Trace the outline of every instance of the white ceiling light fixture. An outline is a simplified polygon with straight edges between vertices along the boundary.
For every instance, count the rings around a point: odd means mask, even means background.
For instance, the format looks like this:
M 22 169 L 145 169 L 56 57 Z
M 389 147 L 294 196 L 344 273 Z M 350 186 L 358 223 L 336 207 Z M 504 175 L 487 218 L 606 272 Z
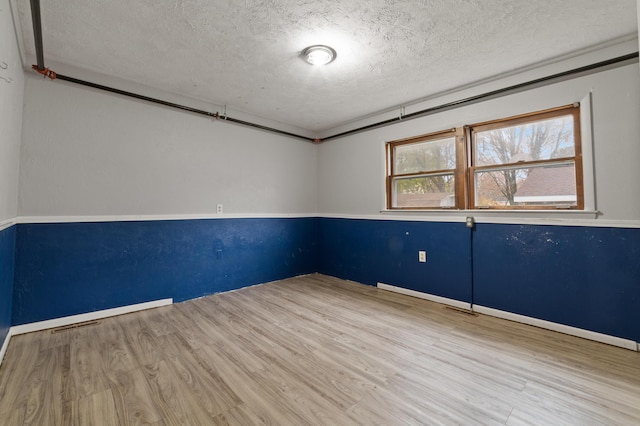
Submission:
M 302 50 L 301 56 L 308 64 L 319 66 L 328 64 L 335 60 L 337 55 L 335 50 L 329 46 L 323 45 L 312 45 Z

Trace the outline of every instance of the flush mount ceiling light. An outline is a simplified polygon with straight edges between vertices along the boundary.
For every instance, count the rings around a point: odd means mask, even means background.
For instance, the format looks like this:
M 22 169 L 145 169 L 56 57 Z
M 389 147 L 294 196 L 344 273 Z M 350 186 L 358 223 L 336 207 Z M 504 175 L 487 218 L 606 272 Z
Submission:
M 324 45 L 314 45 L 306 48 L 301 52 L 301 57 L 307 62 L 312 65 L 324 65 L 328 64 L 334 60 L 337 56 L 336 51 L 332 48 L 328 46 Z

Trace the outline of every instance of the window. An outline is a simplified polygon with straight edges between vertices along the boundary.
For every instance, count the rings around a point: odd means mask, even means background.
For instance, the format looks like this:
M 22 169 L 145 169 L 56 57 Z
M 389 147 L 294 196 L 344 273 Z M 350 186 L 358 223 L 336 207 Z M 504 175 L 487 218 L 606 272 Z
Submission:
M 472 182 L 470 190 L 471 206 L 475 208 L 504 208 L 517 209 L 572 208 L 583 209 L 581 179 L 582 174 L 580 144 L 579 107 L 573 105 L 558 109 L 469 126 L 469 137 L 471 141 L 471 156 L 470 174 Z
M 464 189 L 464 177 L 457 166 L 464 159 L 463 134 L 462 129 L 452 129 L 450 130 L 389 143 L 387 147 L 390 160 L 388 177 L 387 182 L 388 208 L 404 209 L 427 208 L 459 208 L 462 201 L 460 197 Z
M 404 140 L 387 143 L 387 209 L 440 209 L 445 208 L 468 209 L 584 209 L 580 139 L 579 108 L 577 104 L 549 110 L 487 122 Z

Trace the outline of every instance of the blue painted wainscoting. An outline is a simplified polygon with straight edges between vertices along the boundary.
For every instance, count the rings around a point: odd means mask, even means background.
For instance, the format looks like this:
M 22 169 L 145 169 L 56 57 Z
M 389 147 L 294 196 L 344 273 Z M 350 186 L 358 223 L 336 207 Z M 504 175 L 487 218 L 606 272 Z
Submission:
M 640 341 L 640 229 L 526 225 L 478 224 L 472 232 L 462 223 L 451 223 L 319 218 L 320 263 L 318 272 L 371 285 L 379 282 L 518 314 L 636 341 Z M 427 250 L 427 263 L 418 263 L 418 250 Z
M 232 219 L 44 224 L 21 224 L 0 232 L 0 338 L 4 339 L 9 325 L 17 325 L 165 298 L 180 301 L 263 282 L 316 272 L 373 285 L 380 282 L 417 291 L 640 342 L 640 229 L 530 225 L 478 224 L 472 232 L 462 223 L 326 218 Z M 427 251 L 427 263 L 418 263 L 418 250 Z
M 320 269 L 320 273 L 375 286 L 379 282 L 465 302 L 471 302 L 471 265 L 470 234 L 464 223 L 448 223 L 378 220 L 319 218 Z M 427 251 L 427 263 L 418 263 L 418 250 Z
M 18 224 L 16 240 L 16 262 L 12 325 L 18 325 L 160 299 L 169 298 L 180 301 L 260 283 L 316 272 L 317 258 L 317 218 L 266 218 L 262 219 L 227 219 L 76 223 Z
M 12 298 L 14 279 L 15 251 L 16 233 L 16 227 L 15 225 L 0 231 L 0 348 L 3 346 L 11 325 L 12 311 Z
M 476 304 L 640 342 L 640 229 L 584 227 L 479 224 L 474 232 L 474 300 Z

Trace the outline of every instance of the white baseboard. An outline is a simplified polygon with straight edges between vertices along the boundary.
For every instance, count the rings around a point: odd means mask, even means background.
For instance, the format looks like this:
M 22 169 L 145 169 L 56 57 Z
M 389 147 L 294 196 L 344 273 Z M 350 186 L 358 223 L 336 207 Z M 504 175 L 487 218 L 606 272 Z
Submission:
M 134 312 L 162 306 L 173 304 L 173 298 L 168 299 L 164 299 L 125 306 L 70 316 L 43 321 L 25 324 L 11 327 L 10 332 L 12 336 L 59 327 L 70 325 L 82 322 L 90 321 Z
M 639 351 L 638 343 L 634 341 L 604 334 L 548 321 L 508 312 L 487 307 L 474 305 L 473 310 L 475 312 L 509 320 L 534 326 L 562 333 L 587 339 L 635 351 Z
M 386 290 L 443 304 L 469 310 L 473 309 L 473 312 L 509 320 L 550 330 L 603 343 L 635 351 L 640 352 L 640 343 L 630 340 L 565 325 L 535 318 L 477 305 L 472 306 L 468 303 L 433 295 L 382 283 L 378 283 L 376 287 Z
M 466 309 L 470 311 L 471 307 L 470 303 L 462 302 L 457 300 L 429 294 L 399 287 L 394 286 L 382 283 L 377 283 L 377 287 L 381 289 L 398 293 L 431 301 L 439 303 L 456 307 L 462 309 Z
M 0 367 L 1 367 L 4 356 L 8 347 L 11 336 L 11 329 L 9 329 L 7 335 L 1 348 L 0 349 Z

